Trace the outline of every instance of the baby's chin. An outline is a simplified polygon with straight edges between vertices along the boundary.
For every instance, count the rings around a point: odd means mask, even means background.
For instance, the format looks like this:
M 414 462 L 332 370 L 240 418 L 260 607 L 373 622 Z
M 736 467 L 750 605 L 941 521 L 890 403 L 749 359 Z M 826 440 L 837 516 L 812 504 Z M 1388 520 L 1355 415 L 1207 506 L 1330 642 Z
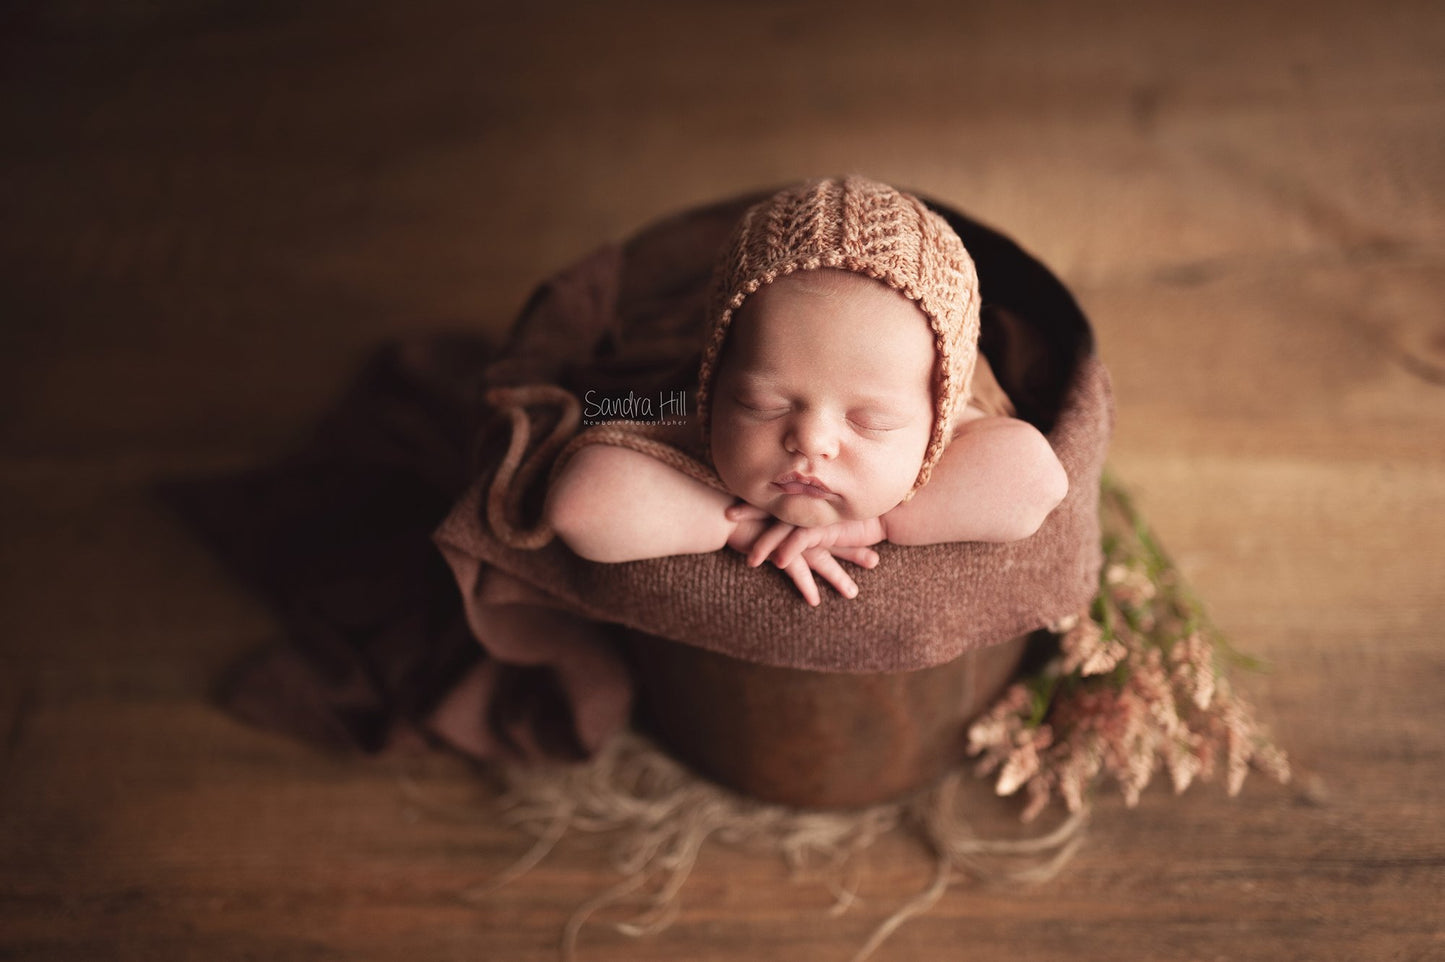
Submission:
M 852 519 L 850 513 L 841 505 L 833 501 L 803 496 L 785 496 L 764 507 L 778 520 L 799 527 L 816 527 Z

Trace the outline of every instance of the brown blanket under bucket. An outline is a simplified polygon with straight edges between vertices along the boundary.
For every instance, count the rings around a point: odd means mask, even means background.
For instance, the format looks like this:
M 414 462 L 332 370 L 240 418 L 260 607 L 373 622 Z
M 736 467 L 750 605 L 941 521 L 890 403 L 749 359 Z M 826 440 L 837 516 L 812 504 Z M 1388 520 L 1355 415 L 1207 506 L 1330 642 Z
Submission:
M 537 548 L 513 547 L 487 521 L 487 493 L 512 433 L 510 422 L 481 400 L 493 389 L 546 383 L 585 396 L 692 396 L 702 336 L 702 304 L 715 259 L 735 219 L 760 194 L 688 211 L 586 257 L 538 288 L 500 349 L 464 336 L 424 339 L 383 352 L 307 448 L 285 463 L 246 476 L 172 487 L 170 497 L 238 569 L 278 603 L 292 630 L 291 643 L 243 665 L 225 687 L 227 703 L 254 721 L 334 742 L 379 749 L 409 731 L 432 735 L 480 757 L 587 755 L 628 722 L 637 678 L 652 720 L 683 757 L 714 777 L 765 797 L 807 805 L 859 804 L 898 794 L 957 759 L 966 720 L 997 691 L 1017 657 L 1021 637 L 1084 609 L 1096 592 L 1099 565 L 1098 484 L 1113 417 L 1107 374 L 1097 359 L 1089 326 L 1067 291 L 1046 269 L 1006 238 L 938 204 L 977 262 L 984 305 L 981 349 L 1020 416 L 1044 430 L 1069 475 L 1070 494 L 1033 537 L 1013 544 L 881 545 L 878 569 L 858 573 L 860 596 L 808 607 L 779 571 L 749 568 L 732 552 L 608 565 L 580 560 L 556 540 Z M 546 463 L 508 509 L 522 529 L 536 519 L 545 491 Z M 436 524 L 435 539 L 456 580 L 450 583 L 425 537 Z M 543 437 L 552 413 L 543 404 L 528 413 Z

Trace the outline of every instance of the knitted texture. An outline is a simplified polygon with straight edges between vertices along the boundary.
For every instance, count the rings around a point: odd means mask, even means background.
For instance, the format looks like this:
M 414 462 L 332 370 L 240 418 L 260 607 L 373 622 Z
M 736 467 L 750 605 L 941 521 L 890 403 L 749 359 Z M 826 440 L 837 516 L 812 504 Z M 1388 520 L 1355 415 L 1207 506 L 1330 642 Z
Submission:
M 571 393 L 553 385 L 533 385 L 519 388 L 496 388 L 487 393 L 487 402 L 508 418 L 511 426 L 509 445 L 497 470 L 487 498 L 487 519 L 496 535 L 514 548 L 538 548 L 552 539 L 554 533 L 540 522 L 528 530 L 517 520 L 520 514 L 519 503 L 528 487 L 544 467 L 552 461 L 575 434 L 580 420 L 579 404 Z M 528 455 L 532 434 L 532 427 L 526 408 L 535 404 L 555 405 L 560 412 L 557 422 L 547 438 Z
M 878 182 L 857 176 L 813 181 L 787 188 L 748 210 L 736 228 L 716 276 L 708 314 L 711 324 L 700 369 L 697 409 L 707 434 L 712 386 L 733 317 L 752 293 L 788 274 L 824 268 L 840 269 L 875 278 L 916 303 L 930 321 L 935 341 L 934 424 L 913 492 L 926 483 L 950 438 L 955 414 L 968 402 L 981 322 L 978 279 L 973 261 L 949 224 L 915 197 Z
M 821 607 L 809 607 L 780 573 L 751 568 L 732 551 L 615 564 L 582 561 L 556 540 L 537 550 L 513 549 L 485 524 L 485 499 L 491 477 L 478 479 L 433 536 L 457 574 L 466 607 L 477 604 L 479 571 L 490 567 L 547 592 L 558 607 L 584 617 L 625 626 L 759 664 L 824 671 L 908 671 L 941 664 L 968 652 L 1055 622 L 1086 607 L 1097 590 L 1099 566 L 1098 486 L 1112 417 L 1108 375 L 1097 358 L 1087 358 L 1076 373 L 1061 416 L 1048 436 L 1069 477 L 1070 493 L 1032 538 L 1006 544 L 954 543 L 901 548 L 882 543 L 879 568 L 861 573 L 859 597 L 846 599 L 824 593 Z

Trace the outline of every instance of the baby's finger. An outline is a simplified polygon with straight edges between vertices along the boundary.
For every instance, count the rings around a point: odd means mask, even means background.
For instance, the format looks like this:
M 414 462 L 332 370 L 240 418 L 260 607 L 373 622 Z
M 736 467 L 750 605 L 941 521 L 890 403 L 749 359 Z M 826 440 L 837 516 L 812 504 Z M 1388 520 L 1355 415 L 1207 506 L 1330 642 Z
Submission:
M 725 516 L 728 520 L 737 521 L 752 521 L 763 520 L 770 517 L 769 513 L 762 509 L 745 502 L 739 502 L 728 506 L 725 510 Z
M 821 549 L 807 553 L 807 561 L 813 571 L 834 587 L 841 595 L 847 598 L 857 597 L 858 587 L 854 581 L 827 550 Z
M 876 550 L 869 547 L 854 547 L 836 546 L 830 549 L 833 555 L 838 558 L 868 569 L 876 567 L 880 559 Z
M 770 557 L 779 544 L 785 540 L 795 527 L 784 523 L 778 523 L 766 530 L 755 540 L 748 553 L 748 566 L 756 567 L 760 565 Z
M 821 601 L 820 593 L 807 562 L 800 558 L 791 565 L 784 569 L 809 605 L 815 607 L 819 605 Z
M 779 567 L 786 567 L 798 559 L 808 548 L 812 547 L 812 533 L 810 529 L 796 528 L 771 552 L 771 560 Z

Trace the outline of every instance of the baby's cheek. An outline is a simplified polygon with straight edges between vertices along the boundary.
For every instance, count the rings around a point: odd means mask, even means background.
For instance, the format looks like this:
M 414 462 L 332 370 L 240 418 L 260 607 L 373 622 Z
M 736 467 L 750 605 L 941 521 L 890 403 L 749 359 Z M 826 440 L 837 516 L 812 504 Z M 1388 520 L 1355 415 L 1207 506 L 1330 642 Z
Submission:
M 921 455 L 915 458 L 911 447 L 898 446 L 879 449 L 870 453 L 870 457 L 864 461 L 861 473 L 866 478 L 866 488 L 876 497 L 886 497 L 902 485 L 905 491 L 916 476 L 922 461 Z
M 752 476 L 770 469 L 769 448 L 765 439 L 750 433 L 732 438 L 727 453 L 732 469 L 737 473 Z
M 712 452 L 714 467 L 725 484 L 733 494 L 746 498 L 757 496 L 750 489 L 755 486 L 759 470 L 757 453 L 737 443 L 737 439 L 719 431 L 714 437 Z

